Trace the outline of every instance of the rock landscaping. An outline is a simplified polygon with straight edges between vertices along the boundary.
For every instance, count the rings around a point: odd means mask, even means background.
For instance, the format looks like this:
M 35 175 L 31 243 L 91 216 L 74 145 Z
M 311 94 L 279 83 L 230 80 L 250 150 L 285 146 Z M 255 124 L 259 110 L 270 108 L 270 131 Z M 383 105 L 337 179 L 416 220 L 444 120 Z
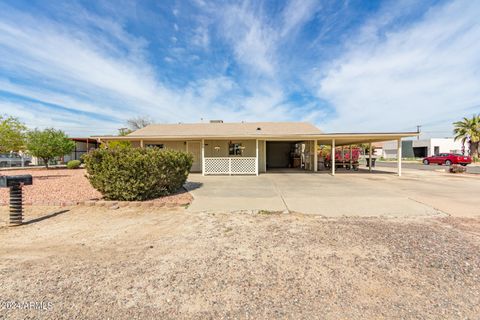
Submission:
M 4 170 L 0 171 L 0 175 L 14 175 L 31 174 L 33 177 L 33 185 L 23 187 L 25 206 L 33 205 L 48 206 L 60 206 L 64 207 L 69 206 L 82 205 L 89 206 L 96 205 L 112 207 L 119 206 L 137 206 L 137 204 L 126 202 L 122 203 L 115 201 L 108 202 L 102 201 L 102 195 L 96 190 L 91 185 L 85 176 L 87 172 L 83 169 L 77 169 L 73 170 L 65 169 L 32 169 L 28 170 Z M 151 200 L 140 204 L 146 206 L 165 206 L 169 207 L 178 206 L 187 206 L 192 200 L 191 194 L 182 189 L 178 192 L 171 195 Z M 8 205 L 9 199 L 9 189 L 0 188 L 0 206 Z

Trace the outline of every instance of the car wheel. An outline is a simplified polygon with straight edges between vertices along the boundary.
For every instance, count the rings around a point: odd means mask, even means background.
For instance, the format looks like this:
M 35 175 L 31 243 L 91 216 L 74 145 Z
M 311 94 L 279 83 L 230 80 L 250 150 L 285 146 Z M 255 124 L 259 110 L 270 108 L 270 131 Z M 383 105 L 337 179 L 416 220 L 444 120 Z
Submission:
M 425 165 L 429 165 L 429 160 L 425 159 L 423 161 L 424 166 Z
M 445 165 L 449 166 L 453 164 L 452 163 L 450 160 L 446 160 L 445 163 Z

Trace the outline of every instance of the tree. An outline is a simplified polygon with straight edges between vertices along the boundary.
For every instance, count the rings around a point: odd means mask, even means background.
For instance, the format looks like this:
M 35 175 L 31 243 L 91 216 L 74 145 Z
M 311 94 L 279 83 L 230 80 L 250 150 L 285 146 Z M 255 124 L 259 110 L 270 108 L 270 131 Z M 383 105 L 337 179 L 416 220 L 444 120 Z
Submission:
M 478 157 L 479 152 L 480 136 L 480 115 L 473 115 L 473 117 L 471 118 L 464 117 L 462 121 L 458 121 L 453 123 L 454 127 L 454 140 L 461 140 L 463 145 L 467 142 L 469 145 L 470 155 L 474 157 Z
M 127 125 L 132 131 L 140 129 L 145 127 L 153 123 L 152 119 L 150 117 L 144 116 L 139 116 L 141 117 L 132 118 L 127 120 Z
M 131 133 L 132 132 L 134 131 L 128 128 L 119 128 L 118 131 L 118 135 L 121 136 L 125 136 Z
M 19 151 L 25 149 L 25 140 L 27 129 L 25 125 L 16 118 L 11 116 L 4 116 L 0 115 L 0 152 Z
M 75 148 L 75 142 L 68 139 L 68 137 L 62 130 L 56 130 L 52 128 L 47 128 L 49 129 L 41 130 L 36 129 L 27 133 L 27 149 L 30 154 L 43 160 L 47 168 L 49 161 L 57 157 L 65 155 L 72 152 Z

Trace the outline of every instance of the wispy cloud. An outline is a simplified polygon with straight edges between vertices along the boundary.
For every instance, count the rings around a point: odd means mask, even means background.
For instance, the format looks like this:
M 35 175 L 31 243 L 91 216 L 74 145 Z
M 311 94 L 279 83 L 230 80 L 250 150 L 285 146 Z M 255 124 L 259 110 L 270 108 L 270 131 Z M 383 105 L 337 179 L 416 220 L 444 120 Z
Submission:
M 141 2 L 115 6 L 105 3 L 89 6 L 74 2 L 57 6 L 44 5 L 44 12 L 15 8 L 15 4 L 0 6 L 0 113 L 16 114 L 33 126 L 59 126 L 73 134 L 114 133 L 115 129 L 124 126 L 125 119 L 138 115 L 148 115 L 160 122 L 184 122 L 220 117 L 226 121 L 309 120 L 329 131 L 399 130 L 414 129 L 416 124 L 425 124 L 432 130 L 449 130 L 449 123 L 459 117 L 479 110 L 480 54 L 479 3 L 462 0 L 439 4 L 435 1 L 384 2 L 379 9 L 373 3 L 366 7 L 347 1 L 286 0 L 281 2 L 245 1 L 198 2 L 157 3 L 149 7 Z
M 281 36 L 285 37 L 291 32 L 298 28 L 300 28 L 306 23 L 312 19 L 318 10 L 319 11 L 321 9 L 321 5 L 318 1 L 314 0 L 291 0 L 286 6 L 283 11 L 283 24 L 281 32 Z
M 480 6 L 478 2 L 464 1 L 457 1 L 430 10 L 419 21 L 400 28 L 381 29 L 386 25 L 385 21 L 391 21 L 394 17 L 380 18 L 380 23 L 370 22 L 360 35 L 362 39 L 355 38 L 348 50 L 318 75 L 318 96 L 332 103 L 336 111 L 336 118 L 331 121 L 327 120 L 324 125 L 331 130 L 370 130 L 374 128 L 378 130 L 413 130 L 417 124 L 428 124 L 433 119 L 444 118 L 444 122 L 436 126 L 446 129 L 452 120 L 472 111 L 472 107 L 480 103 L 480 93 L 478 85 L 480 81 L 480 21 L 478 17 Z
M 223 34 L 232 46 L 237 60 L 241 63 L 248 66 L 253 70 L 270 75 L 274 74 L 275 66 L 275 42 L 277 37 L 277 33 L 273 27 L 262 17 L 261 7 L 253 8 L 248 2 L 243 4 L 226 6 L 221 15 L 222 28 Z

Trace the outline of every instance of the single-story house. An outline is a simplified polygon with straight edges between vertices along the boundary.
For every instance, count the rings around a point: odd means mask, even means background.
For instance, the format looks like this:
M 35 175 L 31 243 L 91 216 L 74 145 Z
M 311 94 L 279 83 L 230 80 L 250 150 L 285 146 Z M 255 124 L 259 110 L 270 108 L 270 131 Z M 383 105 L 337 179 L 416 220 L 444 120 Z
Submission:
M 304 122 L 255 122 L 225 123 L 220 120 L 205 123 L 153 124 L 133 132 L 125 136 L 115 136 L 93 137 L 100 143 L 110 141 L 129 141 L 136 147 L 155 147 L 185 151 L 193 155 L 194 161 L 191 172 L 200 172 L 204 175 L 226 174 L 231 175 L 249 174 L 256 175 L 278 168 L 299 168 L 313 172 L 318 171 L 318 148 L 322 145 L 328 145 L 334 148 L 363 143 L 370 143 L 395 140 L 399 141 L 405 137 L 417 136 L 417 132 L 365 133 L 324 133 L 312 124 Z M 330 173 L 335 174 L 335 156 L 333 162 Z M 401 158 L 398 162 L 398 174 L 401 175 Z M 398 151 L 401 155 L 401 144 L 398 144 Z

